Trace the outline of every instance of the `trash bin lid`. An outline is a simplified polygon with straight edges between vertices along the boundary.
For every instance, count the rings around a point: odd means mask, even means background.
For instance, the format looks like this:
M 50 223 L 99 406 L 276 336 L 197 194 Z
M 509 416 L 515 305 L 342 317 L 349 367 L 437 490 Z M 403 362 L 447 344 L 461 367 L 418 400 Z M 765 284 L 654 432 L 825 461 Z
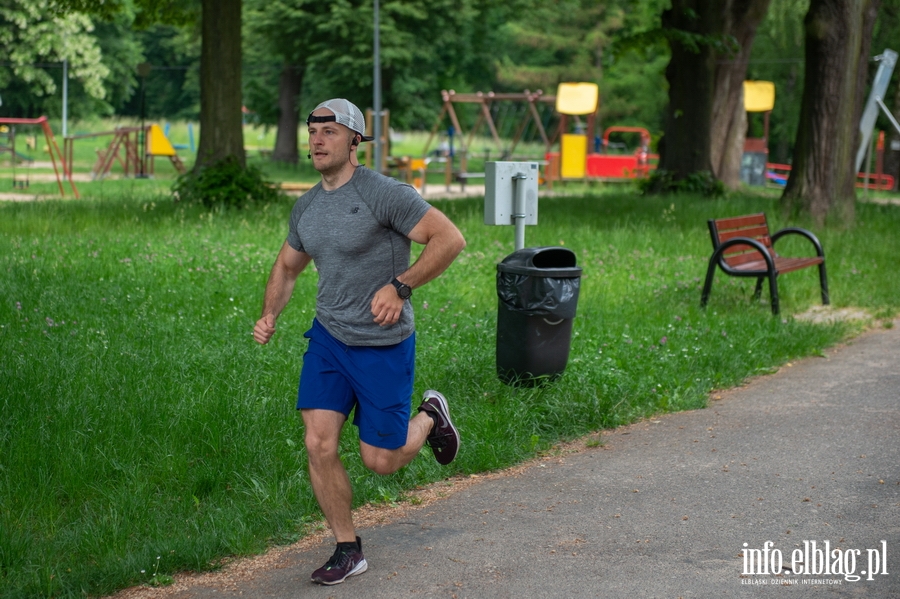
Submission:
M 574 252 L 568 248 L 552 246 L 540 247 L 524 248 L 516 251 L 505 258 L 502 262 L 497 265 L 498 272 L 514 274 L 564 278 L 581 277 L 582 269 L 576 265 L 576 257 Z

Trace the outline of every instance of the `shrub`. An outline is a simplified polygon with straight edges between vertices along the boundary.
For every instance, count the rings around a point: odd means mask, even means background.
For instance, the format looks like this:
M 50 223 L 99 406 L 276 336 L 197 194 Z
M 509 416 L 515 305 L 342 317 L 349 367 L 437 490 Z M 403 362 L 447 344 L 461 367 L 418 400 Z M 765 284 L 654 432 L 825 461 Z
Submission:
M 252 166 L 243 167 L 235 156 L 229 156 L 224 159 L 195 171 L 189 171 L 178 178 L 173 187 L 175 195 L 180 201 L 201 203 L 208 208 L 222 207 L 243 208 L 249 205 L 271 203 L 282 198 L 283 194 L 270 182 L 266 180 L 261 170 Z
M 647 194 L 692 193 L 714 198 L 724 196 L 725 192 L 724 184 L 708 171 L 701 171 L 690 173 L 683 177 L 677 177 L 675 172 L 664 170 L 655 170 L 648 179 L 643 180 L 639 183 L 642 193 Z

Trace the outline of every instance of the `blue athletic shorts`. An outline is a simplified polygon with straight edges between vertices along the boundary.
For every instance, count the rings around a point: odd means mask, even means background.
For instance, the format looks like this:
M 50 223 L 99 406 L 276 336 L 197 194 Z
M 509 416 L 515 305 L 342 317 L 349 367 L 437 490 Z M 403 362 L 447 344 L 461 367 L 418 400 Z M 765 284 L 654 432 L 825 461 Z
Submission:
M 312 328 L 303 335 L 309 339 L 309 346 L 304 356 L 298 392 L 297 409 L 323 409 L 336 411 L 348 416 L 355 406 L 353 424 L 358 427 L 360 439 L 370 445 L 386 449 L 396 449 L 406 444 L 414 375 L 415 333 L 399 344 L 388 346 L 348 346 L 335 338 L 314 318 Z

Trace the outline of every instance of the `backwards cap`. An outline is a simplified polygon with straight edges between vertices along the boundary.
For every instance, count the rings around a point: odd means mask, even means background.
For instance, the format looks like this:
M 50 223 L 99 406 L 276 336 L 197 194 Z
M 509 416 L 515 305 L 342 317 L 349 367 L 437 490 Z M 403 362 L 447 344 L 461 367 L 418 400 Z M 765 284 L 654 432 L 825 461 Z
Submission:
M 311 112 L 306 121 L 307 125 L 314 122 L 336 122 L 345 126 L 354 132 L 360 135 L 363 141 L 372 141 L 374 137 L 364 135 L 365 129 L 365 121 L 362 113 L 358 107 L 348 100 L 341 98 L 336 98 L 325 101 L 319 104 L 313 111 L 323 108 L 330 110 L 334 116 L 314 116 Z

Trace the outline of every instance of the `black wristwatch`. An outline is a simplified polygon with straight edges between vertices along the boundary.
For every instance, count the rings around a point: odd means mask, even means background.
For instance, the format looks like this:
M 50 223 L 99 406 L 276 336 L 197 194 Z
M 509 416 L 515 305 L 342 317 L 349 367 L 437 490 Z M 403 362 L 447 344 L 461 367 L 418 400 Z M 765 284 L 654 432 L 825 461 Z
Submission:
M 408 300 L 412 294 L 412 288 L 408 285 L 401 282 L 395 277 L 391 282 L 395 287 L 397 291 L 399 297 L 404 300 Z

